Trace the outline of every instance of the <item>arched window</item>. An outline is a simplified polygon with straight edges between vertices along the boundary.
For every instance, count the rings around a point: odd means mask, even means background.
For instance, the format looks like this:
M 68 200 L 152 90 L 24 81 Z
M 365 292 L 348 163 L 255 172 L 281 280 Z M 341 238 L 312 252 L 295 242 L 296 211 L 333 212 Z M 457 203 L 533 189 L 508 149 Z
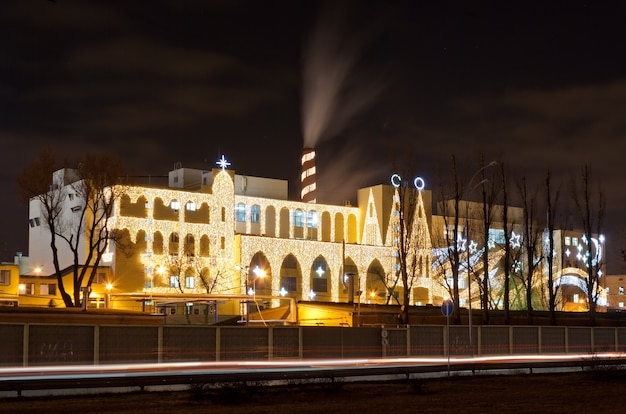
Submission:
M 304 227 L 304 214 L 303 210 L 299 209 L 295 209 L 293 215 L 293 223 L 294 227 Z
M 251 208 L 251 222 L 254 223 L 260 223 L 260 220 L 261 210 L 259 205 L 253 205 Z
M 246 220 L 246 205 L 243 203 L 238 203 L 235 207 L 235 220 L 238 222 L 245 222 Z

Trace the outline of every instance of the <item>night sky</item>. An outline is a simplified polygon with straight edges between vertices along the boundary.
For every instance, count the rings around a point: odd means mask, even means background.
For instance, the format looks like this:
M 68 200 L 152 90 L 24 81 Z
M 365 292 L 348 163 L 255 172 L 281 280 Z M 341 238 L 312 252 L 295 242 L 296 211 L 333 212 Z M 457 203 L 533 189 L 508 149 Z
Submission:
M 0 170 L 0 250 L 3 260 L 10 260 L 18 250 L 27 254 L 27 207 L 18 200 L 15 179 L 45 144 L 52 144 L 61 156 L 71 160 L 85 153 L 108 151 L 122 157 L 131 175 L 164 175 L 179 162 L 183 167 L 211 169 L 223 153 L 237 173 L 289 180 L 290 196 L 297 198 L 300 154 L 304 145 L 318 149 L 318 201 L 331 204 L 355 199 L 357 188 L 387 182 L 396 162 L 412 173 L 422 175 L 433 190 L 453 153 L 460 160 L 462 175 L 468 177 L 478 168 L 479 156 L 504 162 L 513 180 L 524 177 L 539 186 L 548 168 L 562 185 L 562 199 L 569 204 L 568 181 L 587 163 L 607 196 L 606 230 L 610 274 L 626 271 L 617 252 L 626 245 L 626 229 L 622 216 L 626 208 L 624 155 L 626 123 L 626 3 L 566 1 L 375 1 L 331 2 L 292 0 L 277 1 L 175 0 L 168 1 L 4 0 L 0 5 L 0 138 L 3 166 Z

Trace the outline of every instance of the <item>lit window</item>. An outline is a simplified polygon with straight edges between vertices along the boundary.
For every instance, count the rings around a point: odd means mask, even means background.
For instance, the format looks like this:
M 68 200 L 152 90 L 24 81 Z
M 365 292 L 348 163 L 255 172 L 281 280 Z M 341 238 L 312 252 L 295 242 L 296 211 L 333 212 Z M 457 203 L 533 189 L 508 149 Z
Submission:
M 243 203 L 238 203 L 235 208 L 235 218 L 237 222 L 245 222 L 246 220 L 246 205 Z
M 572 237 L 572 245 L 574 246 L 578 246 L 578 238 L 574 237 L 573 239 Z
M 170 205 L 170 208 L 175 211 L 178 211 L 180 208 L 180 202 L 176 200 L 173 200 Z
M 623 295 L 624 293 L 624 288 L 623 286 L 619 286 L 618 291 L 620 295 Z
M 307 214 L 307 226 L 310 228 L 317 228 L 318 226 L 318 216 L 316 211 L 309 211 Z
M 41 284 L 40 285 L 40 295 L 52 296 L 56 295 L 56 284 L 47 284 L 43 283 Z
M 567 235 L 564 239 L 564 243 L 566 246 L 570 246 L 571 244 L 571 238 L 568 236 Z
M 34 295 L 35 293 L 35 287 L 34 283 L 25 283 L 23 287 L 23 293 L 26 295 Z
M 294 223 L 294 227 L 304 227 L 304 214 L 302 210 L 298 209 L 295 209 L 293 215 Z
M 253 205 L 251 208 L 251 222 L 254 223 L 260 223 L 260 216 L 261 212 L 260 207 L 259 205 Z
M 178 288 L 179 287 L 179 283 L 178 276 L 170 276 L 170 287 L 174 288 Z
M 625 307 L 624 306 L 624 302 L 619 302 L 618 306 L 621 308 Z
M 191 289 L 193 289 L 195 286 L 195 278 L 192 276 L 187 276 L 185 280 L 185 284 L 186 288 Z
M 194 202 L 190 201 L 186 203 L 186 210 L 189 211 L 196 211 L 196 206 Z

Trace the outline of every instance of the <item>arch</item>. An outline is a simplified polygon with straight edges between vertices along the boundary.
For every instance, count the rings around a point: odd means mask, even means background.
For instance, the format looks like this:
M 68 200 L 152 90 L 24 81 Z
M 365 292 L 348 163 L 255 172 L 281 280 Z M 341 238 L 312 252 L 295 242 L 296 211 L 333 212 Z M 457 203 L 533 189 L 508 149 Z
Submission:
M 330 242 L 331 240 L 331 217 L 329 212 L 325 211 L 321 214 L 321 238 L 323 242 Z
M 289 238 L 290 230 L 290 216 L 288 208 L 285 207 L 280 210 L 279 225 L 279 237 L 287 239 Z
M 375 304 L 383 304 L 387 303 L 387 297 L 389 293 L 386 282 L 386 275 L 383 267 L 378 259 L 374 259 L 370 264 L 367 270 L 366 279 L 366 284 L 363 297 L 365 302 Z
M 179 249 L 179 236 L 177 232 L 172 232 L 169 237 L 168 240 L 169 240 L 168 245 L 168 253 L 171 255 L 178 255 Z
M 335 214 L 335 242 L 343 242 L 344 240 L 344 218 L 343 214 L 339 212 Z
M 256 291 L 256 295 L 271 295 L 272 291 L 272 271 L 269 261 L 263 252 L 255 253 L 246 269 L 245 278 L 243 282 L 246 289 L 245 290 L 249 292 L 251 288 Z
M 317 301 L 331 301 L 332 297 L 331 286 L 330 282 L 332 277 L 329 265 L 324 257 L 320 255 L 314 259 L 311 267 L 309 276 L 310 278 L 310 286 L 311 290 L 315 295 L 314 299 Z
M 338 286 L 339 286 L 339 301 L 349 301 L 348 292 L 349 279 L 350 281 L 349 275 L 352 274 L 353 286 L 353 292 L 356 293 L 360 288 L 360 284 L 358 268 L 355 263 L 350 257 L 345 257 L 345 271 L 342 267 L 338 276 L 339 280 Z
M 280 269 L 280 291 L 282 292 L 286 291 L 288 296 L 294 297 L 301 297 L 302 291 L 301 281 L 302 279 L 301 268 L 299 262 L 293 254 L 288 254 L 282 261 Z
M 183 254 L 187 256 L 195 256 L 195 239 L 193 235 L 188 233 L 185 237 L 184 241 L 183 250 Z
M 135 238 L 135 248 L 137 252 L 141 254 L 147 251 L 147 241 L 146 232 L 143 230 L 138 230 L 136 235 Z
M 155 232 L 153 236 L 152 249 L 153 253 L 159 255 L 163 254 L 164 246 L 163 240 L 163 236 L 161 232 L 157 231 L 158 232 Z
M 132 202 L 128 194 L 122 194 L 120 198 L 120 215 L 124 216 L 142 218 L 147 218 L 146 199 L 143 195 L 137 198 L 136 202 Z
M 357 222 L 356 217 L 353 213 L 348 216 L 348 226 L 347 243 L 349 243 L 353 244 L 357 242 Z
M 178 210 L 171 209 L 171 202 L 166 205 L 164 201 L 158 196 L 154 201 L 154 205 L 153 216 L 155 220 L 162 220 L 177 221 L 179 217 Z
M 209 238 L 206 234 L 201 236 L 200 240 L 200 244 L 199 249 L 200 247 L 199 255 L 202 257 L 209 257 L 210 255 L 210 240 Z
M 255 204 L 250 207 L 250 233 L 256 235 L 261 235 L 261 208 L 259 204 Z
M 589 297 L 587 287 L 587 273 L 581 269 L 570 267 L 561 270 L 555 280 L 554 284 L 555 288 L 559 288 L 557 295 L 557 302 L 560 306 L 560 310 L 567 311 L 588 311 Z
M 311 240 L 317 240 L 318 234 L 319 220 L 319 216 L 316 210 L 308 210 L 306 218 L 306 239 Z
M 306 223 L 306 219 L 304 211 L 301 209 L 293 209 L 293 234 L 294 238 L 300 239 L 304 238 L 304 231 Z
M 271 237 L 276 237 L 276 212 L 274 206 L 268 206 L 265 210 L 265 227 L 264 232 L 266 236 Z

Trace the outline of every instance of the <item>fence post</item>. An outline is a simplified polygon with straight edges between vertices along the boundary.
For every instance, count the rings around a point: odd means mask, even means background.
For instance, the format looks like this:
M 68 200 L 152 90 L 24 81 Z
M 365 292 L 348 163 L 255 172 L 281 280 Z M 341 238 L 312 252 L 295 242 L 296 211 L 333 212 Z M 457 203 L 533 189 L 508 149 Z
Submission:
M 94 329 L 94 335 L 93 339 L 94 343 L 93 345 L 94 347 L 93 351 L 94 355 L 94 365 L 98 365 L 99 363 L 99 351 L 100 353 L 99 346 L 100 330 L 100 326 L 95 324 Z
M 23 327 L 23 366 L 26 367 L 28 366 L 29 342 L 29 324 L 25 323 Z

